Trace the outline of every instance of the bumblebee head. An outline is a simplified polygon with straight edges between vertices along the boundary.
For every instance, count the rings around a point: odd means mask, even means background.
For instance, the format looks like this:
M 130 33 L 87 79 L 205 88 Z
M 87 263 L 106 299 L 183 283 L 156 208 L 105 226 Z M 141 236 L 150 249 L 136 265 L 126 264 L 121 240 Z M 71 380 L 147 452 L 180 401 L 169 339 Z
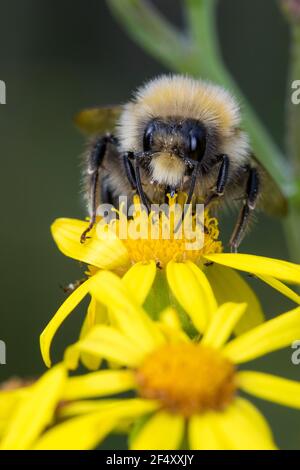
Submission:
M 153 180 L 162 183 L 170 185 L 178 185 L 186 173 L 187 169 L 193 167 L 193 163 L 200 162 L 205 155 L 207 139 L 207 135 L 205 127 L 200 122 L 195 119 L 183 119 L 179 117 L 171 117 L 167 118 L 153 118 L 146 124 L 143 135 L 143 152 L 151 156 L 150 166 Z
M 117 125 L 117 134 L 121 151 L 140 152 L 150 150 L 154 152 L 163 152 L 199 161 L 205 156 L 221 149 L 223 143 L 231 139 L 240 123 L 240 115 L 238 105 L 233 97 L 221 87 L 201 80 L 196 80 L 183 76 L 172 75 L 158 77 L 137 90 L 132 100 L 125 104 Z
M 149 175 L 154 182 L 178 185 L 183 178 L 189 175 L 196 162 L 200 163 L 203 171 L 207 172 L 214 163 L 217 155 L 224 154 L 229 154 L 238 160 L 246 155 L 248 151 L 247 138 L 235 137 L 241 135 L 237 131 L 240 124 L 240 115 L 238 103 L 228 92 L 221 87 L 201 80 L 195 80 L 184 76 L 172 75 L 158 77 L 137 90 L 132 100 L 125 104 L 121 113 L 116 130 L 121 152 L 131 152 L 137 154 L 146 153 L 150 154 L 149 166 L 145 161 L 145 168 L 150 170 Z
M 201 123 L 194 119 L 182 119 L 173 117 L 165 119 L 157 118 L 151 119 L 145 128 L 143 136 L 143 151 L 154 155 L 167 154 L 172 158 L 176 157 L 185 161 L 192 160 L 197 161 L 201 161 L 205 153 L 207 136 L 205 127 Z

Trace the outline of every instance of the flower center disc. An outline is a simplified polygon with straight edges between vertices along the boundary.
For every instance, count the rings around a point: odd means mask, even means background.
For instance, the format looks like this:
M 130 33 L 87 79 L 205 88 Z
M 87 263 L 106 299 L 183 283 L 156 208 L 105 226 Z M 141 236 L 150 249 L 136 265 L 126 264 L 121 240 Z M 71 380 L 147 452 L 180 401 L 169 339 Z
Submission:
M 235 377 L 235 367 L 217 351 L 209 347 L 191 343 L 165 345 L 148 356 L 136 374 L 140 396 L 146 398 L 160 400 L 164 408 L 172 412 L 176 412 L 188 417 L 194 414 L 203 412 L 207 410 L 220 410 L 227 406 L 233 398 L 236 390 Z
M 217 219 L 209 216 L 208 212 L 203 212 L 203 223 L 196 222 L 197 217 L 193 215 L 190 221 L 190 226 L 186 226 L 186 217 L 178 224 L 181 218 L 174 221 L 176 211 L 167 216 L 154 217 L 141 210 L 138 202 L 132 221 L 129 221 L 127 236 L 122 239 L 128 251 L 129 257 L 132 263 L 143 262 L 148 262 L 154 259 L 159 267 L 164 268 L 170 260 L 183 261 L 189 260 L 196 262 L 205 254 L 218 253 L 222 251 L 222 242 L 218 240 L 219 232 Z M 199 238 L 199 231 L 203 231 L 203 238 Z M 174 207 L 174 201 L 170 204 L 170 208 Z

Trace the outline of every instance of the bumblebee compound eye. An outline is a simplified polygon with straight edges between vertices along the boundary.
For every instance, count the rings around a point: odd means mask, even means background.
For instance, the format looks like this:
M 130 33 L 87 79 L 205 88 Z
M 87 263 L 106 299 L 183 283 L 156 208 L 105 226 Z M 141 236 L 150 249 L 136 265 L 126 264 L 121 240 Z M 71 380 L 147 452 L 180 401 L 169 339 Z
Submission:
M 153 145 L 153 138 L 155 130 L 155 125 L 152 121 L 146 128 L 144 133 L 143 142 L 143 146 L 144 152 L 146 152 L 150 151 Z
M 189 147 L 189 154 L 192 159 L 200 162 L 204 155 L 206 147 L 206 132 L 204 127 L 199 124 L 195 124 L 190 129 L 188 133 L 188 137 L 189 141 L 188 145 Z

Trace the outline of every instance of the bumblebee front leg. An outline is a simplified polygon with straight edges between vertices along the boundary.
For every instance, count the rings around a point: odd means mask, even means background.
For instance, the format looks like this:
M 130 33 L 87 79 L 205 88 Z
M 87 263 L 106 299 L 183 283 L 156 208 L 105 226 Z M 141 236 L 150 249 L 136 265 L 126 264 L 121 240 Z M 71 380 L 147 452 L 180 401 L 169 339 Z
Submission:
M 97 139 L 94 144 L 91 150 L 89 157 L 88 173 L 90 178 L 90 196 L 91 216 L 89 224 L 86 230 L 81 234 L 80 242 L 83 243 L 86 241 L 87 235 L 90 232 L 94 225 L 96 220 L 99 186 L 99 170 L 104 159 L 107 149 L 108 144 L 117 145 L 117 141 L 115 137 L 110 134 L 104 136 Z
M 151 204 L 143 188 L 141 179 L 140 168 L 140 158 L 143 158 L 138 155 L 134 154 L 134 159 L 135 165 L 134 167 L 135 171 L 135 175 L 136 189 L 142 203 L 146 208 L 146 209 L 149 215 L 150 212 L 150 204 Z
M 248 167 L 248 175 L 246 191 L 246 197 L 230 240 L 230 244 L 231 252 L 236 253 L 239 246 L 244 237 L 246 230 L 248 224 L 252 213 L 256 206 L 257 200 L 258 199 L 260 182 L 258 173 L 255 168 Z
M 226 155 L 222 155 L 220 156 L 221 162 L 221 164 L 218 175 L 217 182 L 216 186 L 214 190 L 207 198 L 204 203 L 205 207 L 209 205 L 212 201 L 219 198 L 223 196 L 225 187 L 228 181 L 229 168 L 230 164 L 229 161 L 229 157 Z
M 123 162 L 126 175 L 129 182 L 132 188 L 137 194 L 149 213 L 150 209 L 151 202 L 143 189 L 140 172 L 140 158 L 148 158 L 149 156 L 146 152 L 139 153 L 135 153 L 130 151 L 124 153 L 123 158 Z
M 126 175 L 129 182 L 133 190 L 137 190 L 137 186 L 136 179 L 134 169 L 131 160 L 135 159 L 134 158 L 134 153 L 132 152 L 125 152 L 123 156 L 123 161 Z

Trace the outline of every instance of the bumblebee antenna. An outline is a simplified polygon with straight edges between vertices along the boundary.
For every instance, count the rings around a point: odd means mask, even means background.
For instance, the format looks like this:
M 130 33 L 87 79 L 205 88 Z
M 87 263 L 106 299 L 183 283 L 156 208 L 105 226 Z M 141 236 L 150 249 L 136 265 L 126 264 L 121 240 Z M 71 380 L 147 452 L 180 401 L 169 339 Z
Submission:
M 195 188 L 196 180 L 199 173 L 200 165 L 199 161 L 195 167 L 194 168 L 191 177 L 191 181 L 188 195 L 186 203 L 186 205 L 189 205 L 191 202 Z
M 175 228 L 174 233 L 176 233 L 179 229 L 184 220 L 185 217 L 189 208 L 188 206 L 190 205 L 194 192 L 195 188 L 196 180 L 199 173 L 200 166 L 200 162 L 198 162 L 194 167 L 191 177 L 191 181 L 187 199 L 185 204 L 184 206 L 184 210 L 181 218 L 177 224 Z
M 200 142 L 199 152 L 200 151 L 202 152 L 198 156 L 197 160 L 192 159 L 187 156 L 184 156 L 184 160 L 188 165 L 192 165 L 193 169 L 190 182 L 190 186 L 186 203 L 185 204 L 183 214 L 181 219 L 178 223 L 176 227 L 174 232 L 176 233 L 180 227 L 186 215 L 190 205 L 195 189 L 196 180 L 200 172 L 201 162 L 205 157 L 207 153 L 208 149 L 208 137 L 205 133 L 204 139 L 199 141 L 196 137 L 196 150 Z M 190 149 L 194 151 L 195 149 Z

